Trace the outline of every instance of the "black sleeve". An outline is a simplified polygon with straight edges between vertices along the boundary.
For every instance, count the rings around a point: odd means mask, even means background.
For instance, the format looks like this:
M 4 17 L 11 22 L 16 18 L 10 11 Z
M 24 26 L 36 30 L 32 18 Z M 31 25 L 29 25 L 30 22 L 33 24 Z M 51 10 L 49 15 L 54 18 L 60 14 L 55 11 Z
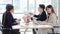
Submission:
M 14 19 L 13 17 L 13 22 L 16 22 L 17 19 L 16 18 Z
M 47 18 L 46 13 L 42 13 L 39 17 L 39 18 L 35 20 L 40 21 L 38 20 L 42 21 L 45 21 Z
M 33 15 L 35 16 L 31 17 L 31 20 L 33 20 L 33 17 L 39 18 L 39 15 Z
M 15 18 L 14 20 L 10 14 L 8 14 L 7 17 L 7 25 L 12 26 L 12 25 L 16 25 L 18 23 L 15 22 Z
M 38 15 L 34 15 L 34 17 L 38 18 L 40 16 Z

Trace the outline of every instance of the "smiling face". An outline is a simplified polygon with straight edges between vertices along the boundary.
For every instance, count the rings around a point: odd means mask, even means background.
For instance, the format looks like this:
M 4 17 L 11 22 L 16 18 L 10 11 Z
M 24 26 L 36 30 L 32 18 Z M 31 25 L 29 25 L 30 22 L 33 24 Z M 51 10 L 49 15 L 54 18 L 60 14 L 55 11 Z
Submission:
M 52 5 L 48 5 L 46 8 L 46 10 L 48 14 L 55 13 L 55 12 Z
M 52 9 L 50 8 L 46 8 L 47 13 L 52 13 Z

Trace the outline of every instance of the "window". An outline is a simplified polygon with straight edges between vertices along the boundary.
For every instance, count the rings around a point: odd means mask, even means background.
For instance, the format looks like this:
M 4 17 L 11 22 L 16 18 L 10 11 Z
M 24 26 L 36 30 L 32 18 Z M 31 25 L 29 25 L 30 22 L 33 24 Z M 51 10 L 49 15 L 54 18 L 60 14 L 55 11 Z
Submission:
M 46 5 L 51 4 L 51 0 L 0 0 L 0 8 L 1 6 L 0 10 L 1 12 L 0 13 L 4 13 L 6 4 L 13 4 L 15 9 L 15 13 L 24 13 L 29 11 L 33 12 L 37 11 L 37 9 L 40 3 L 41 4 L 45 4 Z
M 46 6 L 50 4 L 51 4 L 51 0 L 36 0 L 36 13 L 38 13 L 38 8 L 39 4 L 44 4 Z
M 12 0 L 0 0 L 0 4 L 12 4 Z
M 27 11 L 27 0 L 13 0 L 13 4 L 15 8 L 15 13 L 25 13 L 23 12 Z
M 6 5 L 7 4 L 12 4 L 12 0 L 0 0 L 0 13 L 4 13 Z
M 6 4 L 10 4 L 14 5 L 15 13 L 13 16 L 14 18 L 18 18 L 19 19 L 23 16 L 29 12 L 36 13 L 38 10 L 37 11 L 39 4 L 45 4 L 46 5 L 51 4 L 51 0 L 0 0 L 0 19 L 2 22 L 2 15 L 5 11 Z M 28 30 L 31 31 L 33 30 Z M 23 30 L 23 29 L 22 28 L 22 30 Z
M 29 5 L 28 3 L 29 7 L 29 11 L 33 12 L 34 14 L 35 8 L 35 0 L 29 0 Z
M 0 5 L 0 13 L 4 13 L 5 11 L 5 9 L 6 5 Z

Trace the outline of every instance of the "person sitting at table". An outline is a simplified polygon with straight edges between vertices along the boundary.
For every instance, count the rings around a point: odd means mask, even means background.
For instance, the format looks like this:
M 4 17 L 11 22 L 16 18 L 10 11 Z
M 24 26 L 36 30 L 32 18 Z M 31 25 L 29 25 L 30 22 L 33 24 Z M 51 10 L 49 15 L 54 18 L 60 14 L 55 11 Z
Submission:
M 50 23 L 52 24 L 50 25 L 57 26 L 58 25 L 57 20 L 58 18 L 54 10 L 52 5 L 48 5 L 46 8 L 48 19 L 47 17 L 47 22 Z M 57 31 L 57 30 L 56 29 L 56 31 Z
M 2 26 L 3 31 L 2 29 L 2 34 L 20 34 L 19 29 L 12 29 L 12 26 L 15 25 L 19 24 L 20 20 L 21 19 L 15 19 L 13 18 L 14 10 L 14 6 L 10 4 L 7 4 L 6 6 L 6 10 L 3 15 L 2 22 L 3 28 Z
M 52 25 L 55 24 L 55 26 L 57 22 L 57 18 L 58 18 L 54 10 L 52 5 L 48 5 L 46 8 L 48 18 L 47 18 L 49 23 L 52 23 Z
M 35 20 L 40 21 L 44 21 L 48 18 L 47 17 L 46 13 L 44 9 L 45 9 L 45 5 L 44 4 L 40 4 L 38 8 L 39 15 L 36 15 L 32 13 L 29 14 L 34 16 L 32 17 L 36 17 L 37 19 Z M 33 28 L 33 34 L 36 34 L 35 30 Z M 32 20 L 34 19 L 32 18 L 31 18 Z

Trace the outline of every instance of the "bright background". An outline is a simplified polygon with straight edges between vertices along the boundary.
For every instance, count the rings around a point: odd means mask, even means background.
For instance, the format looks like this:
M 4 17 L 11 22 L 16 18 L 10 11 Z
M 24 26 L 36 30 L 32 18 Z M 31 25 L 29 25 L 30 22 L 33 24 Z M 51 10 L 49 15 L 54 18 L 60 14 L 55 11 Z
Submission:
M 44 4 L 46 6 L 50 4 L 53 6 L 58 16 L 59 20 L 58 18 L 58 23 L 60 24 L 59 22 L 60 20 L 59 16 L 60 17 L 59 13 L 60 15 L 60 9 L 59 11 L 60 3 L 59 5 L 60 1 L 60 0 L 0 0 L 0 21 L 2 21 L 2 15 L 5 11 L 6 4 L 10 4 L 14 5 L 15 13 L 14 14 L 14 18 L 21 18 L 22 16 L 27 15 L 28 12 L 37 13 L 38 10 L 37 9 L 39 5 L 40 4 Z M 32 30 L 30 29 L 26 32 L 30 32 L 30 34 L 32 34 Z M 23 30 L 25 29 L 21 29 L 21 32 L 25 31 Z

